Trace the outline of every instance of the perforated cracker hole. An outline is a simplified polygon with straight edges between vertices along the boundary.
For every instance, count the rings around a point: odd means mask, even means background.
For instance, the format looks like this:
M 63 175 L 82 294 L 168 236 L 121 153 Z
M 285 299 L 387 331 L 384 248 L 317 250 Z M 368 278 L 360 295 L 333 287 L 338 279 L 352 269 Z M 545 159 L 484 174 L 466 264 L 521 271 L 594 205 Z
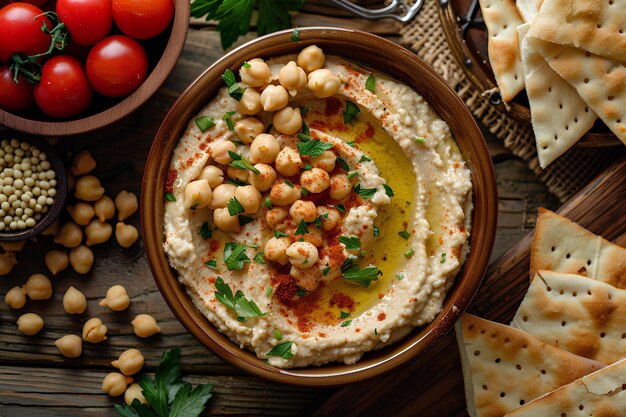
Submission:
M 581 404 L 581 406 L 580 404 L 578 408 L 580 411 L 584 410 L 584 406 Z
M 602 26 L 599 22 L 596 26 L 599 30 Z
M 521 406 L 525 404 L 525 399 L 524 401 L 523 399 L 519 401 L 520 406 Z
M 548 88 L 548 92 L 552 92 L 552 89 L 550 85 Z
M 589 81 L 589 78 L 584 78 L 584 80 L 583 80 L 585 84 L 589 83 L 590 79 Z
M 496 363 L 500 363 L 501 361 L 501 359 L 500 358 L 496 358 L 494 362 Z
M 563 295 L 564 294 L 564 290 L 561 289 L 559 292 L 560 295 Z
M 520 364 L 517 364 L 516 367 L 516 369 L 521 370 L 522 368 Z
M 485 334 L 486 330 L 484 329 L 482 329 L 480 333 L 483 334 Z
M 548 292 L 551 292 L 552 290 L 552 288 L 548 286 L 547 289 Z
M 569 259 L 571 256 L 571 254 L 569 253 L 566 254 L 566 259 Z
M 523 344 L 522 347 L 523 349 L 527 349 L 528 348 L 528 344 Z
M 603 338 L 607 335 L 603 332 L 601 332 L 600 335 L 601 338 Z
M 613 0 L 609 0 L 608 3 L 609 5 L 613 5 L 614 1 Z
M 559 103 L 559 108 L 562 109 L 563 109 L 563 107 L 562 102 L 560 105 Z
M 591 260 L 587 260 L 587 265 L 590 266 L 592 261 Z
M 623 333 L 621 336 L 622 339 L 626 339 L 626 333 Z
M 588 289 L 587 294 L 591 296 L 592 294 L 591 290 L 589 290 Z
M 526 322 L 528 321 L 528 316 L 523 316 L 522 319 L 525 323 Z
M 561 416 L 562 417 L 567 417 L 567 414 L 566 413 L 562 413 Z
M 505 343 L 509 343 L 510 342 L 510 338 L 509 337 L 505 337 L 504 342 Z
M 584 113 L 588 113 L 589 111 L 588 107 L 585 107 L 584 111 L 586 112 Z
M 612 101 L 614 98 L 614 96 L 610 95 L 606 98 L 610 101 Z
M 482 388 L 483 390 L 487 391 L 488 389 L 487 385 L 483 385 Z
M 479 352 L 478 350 L 474 352 L 474 356 L 479 356 L 480 354 L 480 350 Z
M 587 51 L 585 51 L 585 56 L 590 57 L 591 56 L 591 52 Z
M 561 324 L 562 327 L 565 327 L 567 323 L 565 322 L 567 321 L 562 321 Z
M 504 398 L 506 394 L 503 392 L 501 392 L 500 395 L 501 398 Z
M 565 130 L 568 130 L 569 128 L 569 126 L 567 125 L 565 125 Z
M 547 372 L 545 369 L 542 369 L 541 372 L 541 374 L 545 375 Z
M 474 324 L 471 324 L 468 326 L 468 330 L 473 330 L 474 326 L 475 328 Z
M 492 339 L 495 339 L 497 336 L 497 334 L 495 333 L 493 333 L 490 335 Z
M 572 291 L 572 296 L 575 297 L 577 296 L 577 292 L 575 290 L 573 293 Z

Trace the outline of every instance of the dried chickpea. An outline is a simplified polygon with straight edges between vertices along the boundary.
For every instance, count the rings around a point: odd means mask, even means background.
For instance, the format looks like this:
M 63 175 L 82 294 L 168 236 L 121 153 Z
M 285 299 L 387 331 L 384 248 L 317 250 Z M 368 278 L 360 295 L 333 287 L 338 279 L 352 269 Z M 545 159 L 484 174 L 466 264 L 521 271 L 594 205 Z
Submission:
M 93 265 L 94 261 L 94 256 L 92 250 L 86 246 L 80 245 L 70 250 L 69 257 L 69 261 L 71 265 L 76 272 L 80 274 L 87 274 L 91 269 Z
M 112 372 L 107 374 L 103 380 L 101 390 L 112 397 L 116 397 L 122 395 L 133 380 L 131 377 L 125 376 L 120 373 L 116 372 Z
M 41 233 L 42 236 L 54 236 L 58 233 L 60 225 L 60 219 L 58 218 L 54 220 L 54 221 L 49 227 L 42 232 Z
M 295 96 L 297 92 L 305 88 L 307 83 L 307 77 L 305 71 L 301 68 L 297 66 L 296 62 L 290 61 L 280 69 L 278 77 L 279 83 L 288 91 L 291 96 Z
M 83 237 L 83 233 L 80 227 L 75 223 L 70 221 L 62 225 L 54 240 L 55 243 L 59 243 L 68 248 L 74 248 L 78 246 L 81 242 Z
M 155 319 L 151 315 L 147 314 L 138 314 L 131 322 L 132 326 L 136 335 L 142 338 L 146 338 L 161 332 L 161 328 L 158 325 Z
M 137 211 L 139 205 L 137 196 L 134 193 L 124 190 L 119 192 L 115 198 L 115 205 L 118 211 L 118 220 L 122 221 L 129 217 Z
M 316 97 L 322 98 L 326 98 L 338 93 L 341 85 L 341 82 L 339 78 L 332 70 L 326 69 L 319 69 L 312 72 L 308 76 L 308 87 Z
M 304 171 L 301 175 L 300 180 L 300 185 L 307 190 L 312 193 L 320 193 L 327 189 L 330 186 L 331 182 L 329 174 L 325 170 L 315 167 L 308 171 Z
M 234 196 L 240 203 L 243 206 L 245 214 L 253 214 L 257 212 L 260 206 L 262 197 L 259 191 L 252 185 L 242 186 L 236 188 Z
M 297 65 L 301 68 L 308 73 L 319 69 L 323 67 L 325 62 L 325 55 L 321 49 L 315 45 L 312 45 L 305 48 L 298 54 L 297 61 Z
M 240 114 L 245 115 L 254 115 L 262 110 L 261 100 L 261 96 L 259 92 L 253 88 L 246 88 L 243 94 L 241 99 L 237 103 L 237 110 Z
M 219 208 L 214 210 L 213 215 L 213 219 L 216 227 L 221 230 L 227 232 L 240 232 L 241 228 L 239 221 L 238 216 L 231 216 L 227 208 Z
M 126 309 L 129 305 L 130 299 L 125 288 L 121 285 L 113 285 L 107 290 L 105 298 L 100 301 L 99 304 L 101 306 L 105 306 L 114 311 L 122 311 Z
M 24 285 L 24 288 L 30 299 L 35 300 L 46 300 L 51 298 L 53 293 L 52 286 L 51 282 L 45 275 L 37 273 L 30 276 Z
M 234 195 L 237 186 L 230 184 L 220 184 L 213 190 L 213 194 L 211 202 L 209 208 L 213 209 L 224 208 L 226 207 L 228 202 Z
M 119 355 L 118 359 L 111 362 L 112 366 L 120 370 L 123 374 L 127 376 L 131 376 L 135 374 L 140 371 L 144 364 L 144 357 L 138 349 L 131 348 L 131 349 L 126 350 Z
M 9 290 L 5 295 L 4 301 L 7 305 L 13 309 L 20 309 L 25 305 L 26 301 L 26 293 L 25 289 L 19 286 L 15 286 Z
M 4 275 L 8 275 L 12 270 L 14 266 L 17 262 L 15 253 L 11 252 L 5 252 L 0 254 L 0 276 Z
M 82 353 L 82 340 L 79 336 L 75 335 L 65 335 L 55 341 L 55 344 L 60 353 L 65 357 L 70 358 L 75 358 L 79 357 Z
M 113 218 L 115 211 L 115 205 L 112 199 L 106 195 L 102 195 L 94 204 L 94 210 L 96 216 L 100 222 L 104 222 L 109 219 Z
M 124 248 L 128 248 L 132 246 L 136 242 L 138 238 L 138 232 L 136 228 L 132 225 L 128 225 L 122 222 L 117 222 L 116 227 L 115 234 L 117 242 Z
M 102 323 L 101 319 L 97 318 L 91 318 L 84 324 L 82 334 L 82 338 L 86 341 L 92 343 L 99 343 L 107 339 L 107 327 Z
M 75 190 L 76 183 L 77 179 L 76 176 L 75 176 L 70 173 L 68 173 L 67 176 L 67 190 L 70 191 Z
M 277 176 L 275 171 L 272 166 L 267 164 L 258 163 L 253 166 L 259 171 L 259 174 L 255 174 L 254 172 L 250 171 L 248 180 L 251 185 L 255 187 L 260 191 L 267 191 L 275 181 Z
M 254 117 L 247 117 L 236 122 L 234 126 L 235 132 L 241 141 L 247 144 L 251 144 L 256 137 L 264 132 L 265 128 L 264 124 L 258 119 Z
M 309 269 L 319 260 L 319 254 L 317 248 L 312 244 L 308 242 L 302 242 L 298 241 L 293 243 L 287 248 L 286 253 L 289 259 L 289 262 L 294 266 L 301 269 Z
M 66 313 L 71 314 L 82 314 L 86 310 L 87 306 L 87 302 L 86 298 L 82 292 L 75 288 L 76 287 L 70 286 L 63 296 L 63 307 Z
M 203 208 L 208 206 L 212 197 L 212 191 L 207 180 L 194 180 L 187 184 L 184 191 L 184 200 L 183 205 L 185 208 L 194 210 L 198 208 Z
M 273 163 L 280 150 L 280 146 L 274 135 L 262 133 L 256 137 L 250 146 L 250 159 L 252 163 L 262 163 L 269 164 Z
M 286 135 L 291 135 L 296 133 L 301 130 L 302 126 L 302 119 L 299 107 L 295 109 L 289 106 L 280 110 L 275 113 L 272 120 L 274 128 L 279 132 Z
M 124 394 L 124 400 L 126 404 L 130 406 L 132 404 L 133 400 L 137 399 L 142 405 L 148 403 L 143 395 L 143 390 L 138 383 L 132 383 L 126 390 Z
M 85 176 L 81 177 L 77 180 L 74 193 L 75 197 L 81 200 L 88 201 L 95 201 L 99 199 L 104 193 L 104 189 L 101 185 L 99 179 L 95 177 L 90 175 Z
M 27 313 L 20 316 L 17 321 L 18 330 L 22 333 L 26 335 L 31 336 L 37 334 L 43 328 L 44 324 L 44 320 L 38 315 L 34 313 Z
M 96 162 L 92 156 L 90 152 L 85 150 L 80 152 L 74 156 L 72 165 L 70 169 L 71 173 L 76 176 L 81 176 L 87 174 L 93 170 L 96 166 Z
M 196 180 L 206 180 L 213 191 L 216 187 L 224 182 L 224 175 L 223 171 L 219 168 L 213 165 L 205 166 Z
M 106 242 L 110 238 L 112 234 L 112 227 L 109 223 L 101 222 L 97 219 L 93 219 L 85 228 L 84 231 L 86 236 L 86 240 L 85 245 L 90 246 Z
M 26 240 L 20 240 L 22 241 L 8 242 L 0 242 L 0 248 L 1 248 L 6 252 L 17 252 L 21 251 L 24 247 L 26 243 Z
M 286 252 L 292 242 L 291 238 L 287 237 L 271 237 L 266 243 L 264 247 L 264 255 L 267 260 L 276 262 L 282 265 L 286 265 L 289 261 L 289 257 L 288 257 Z
M 67 210 L 74 222 L 79 225 L 84 226 L 88 224 L 94 215 L 95 213 L 93 206 L 91 204 L 84 202 L 79 202 L 73 206 L 67 206 Z
M 213 144 L 211 148 L 211 155 L 214 161 L 220 164 L 224 165 L 230 163 L 232 159 L 229 154 L 229 152 L 236 152 L 237 148 L 235 144 L 230 141 L 224 140 L 224 141 Z
M 242 82 L 252 87 L 263 87 L 270 82 L 271 72 L 269 66 L 260 58 L 254 58 L 247 62 L 247 65 L 242 66 L 239 72 Z
M 287 106 L 289 99 L 289 95 L 287 91 L 283 86 L 279 85 L 270 85 L 265 88 L 261 94 L 260 99 L 263 110 L 268 111 L 277 111 Z
M 275 165 L 276 169 L 281 175 L 289 177 L 294 175 L 298 173 L 303 166 L 303 163 L 299 153 L 296 149 L 289 147 L 285 147 L 276 155 Z
M 44 259 L 47 267 L 53 275 L 56 275 L 67 268 L 69 264 L 69 258 L 66 250 L 52 250 L 46 254 Z

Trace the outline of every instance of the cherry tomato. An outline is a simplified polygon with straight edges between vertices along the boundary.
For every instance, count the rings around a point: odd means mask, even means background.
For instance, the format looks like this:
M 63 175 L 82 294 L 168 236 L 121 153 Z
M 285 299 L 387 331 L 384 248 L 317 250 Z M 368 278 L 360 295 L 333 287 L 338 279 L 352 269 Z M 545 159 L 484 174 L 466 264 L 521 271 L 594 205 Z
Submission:
M 22 2 L 27 3 L 40 7 L 44 5 L 44 4 L 48 2 L 48 0 L 9 0 L 9 3 L 13 3 Z
M 65 55 L 61 55 L 52 58 L 45 63 L 42 70 L 41 79 L 34 89 L 35 101 L 42 111 L 48 115 L 57 118 L 65 118 L 74 116 L 85 110 L 91 101 L 93 93 L 82 64 L 78 59 Z
M 23 76 L 19 74 L 17 84 L 13 79 L 13 75 L 8 66 L 0 67 L 0 108 L 10 111 L 19 111 L 24 110 L 31 106 L 34 102 L 33 91 L 33 85 Z
M 52 28 L 51 24 L 45 16 L 41 16 L 42 10 L 35 6 L 27 3 L 13 3 L 0 9 L 0 60 L 6 63 L 13 54 L 17 53 L 21 53 L 25 55 L 34 55 L 47 51 L 51 42 L 51 37 L 42 31 L 42 23 L 45 22 L 48 28 Z
M 86 64 L 88 78 L 94 89 L 105 96 L 118 97 L 128 95 L 140 86 L 146 78 L 148 69 L 148 62 L 146 54 L 142 46 L 135 40 L 122 35 L 116 35 L 104 39 L 94 46 L 89 53 Z
M 72 41 L 81 45 L 92 45 L 105 38 L 111 30 L 113 20 L 111 0 L 58 0 L 56 6 L 57 13 L 61 20 L 68 28 Z
M 153 37 L 159 34 L 165 30 L 169 24 L 174 14 L 174 5 L 173 0 L 113 0 L 113 18 L 116 24 L 122 32 L 131 37 L 137 39 L 145 39 Z

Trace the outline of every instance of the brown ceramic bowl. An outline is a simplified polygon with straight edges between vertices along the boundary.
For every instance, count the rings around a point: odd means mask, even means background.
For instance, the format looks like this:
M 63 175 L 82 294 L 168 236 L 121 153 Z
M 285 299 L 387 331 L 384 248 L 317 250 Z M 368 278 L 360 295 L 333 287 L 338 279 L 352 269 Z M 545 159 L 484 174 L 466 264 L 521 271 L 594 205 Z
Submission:
M 70 136 L 90 132 L 112 124 L 133 112 L 148 100 L 163 83 L 172 70 L 183 48 L 188 30 L 189 22 L 190 5 L 189 0 L 174 0 L 175 6 L 175 13 L 169 28 L 159 35 L 153 38 L 140 41 L 148 56 L 148 77 L 140 87 L 128 96 L 121 98 L 111 98 L 96 94 L 87 110 L 75 117 L 68 119 L 54 119 L 42 113 L 35 104 L 28 110 L 17 113 L 11 113 L 0 109 L 0 124 L 22 132 L 46 136 Z
M 145 245 L 154 278 L 164 298 L 181 323 L 205 346 L 222 359 L 252 374 L 278 382 L 306 386 L 337 386 L 377 376 L 410 360 L 438 342 L 451 328 L 478 289 L 487 265 L 495 234 L 497 211 L 497 193 L 493 168 L 484 140 L 470 112 L 445 81 L 426 64 L 407 50 L 389 41 L 364 32 L 334 28 L 300 28 L 300 44 L 290 40 L 291 31 L 285 31 L 259 38 L 230 52 L 204 72 L 179 98 L 165 118 L 153 143 L 144 173 L 142 193 L 142 222 Z M 163 247 L 164 184 L 172 152 L 189 121 L 216 93 L 223 84 L 220 75 L 227 69 L 237 70 L 244 61 L 256 57 L 266 58 L 295 52 L 311 44 L 317 44 L 327 53 L 362 62 L 409 84 L 424 97 L 449 125 L 472 172 L 474 209 L 469 257 L 447 297 L 442 311 L 431 324 L 417 329 L 402 340 L 382 350 L 369 353 L 354 365 L 335 364 L 314 368 L 281 370 L 267 364 L 248 351 L 242 350 L 214 327 L 196 308 L 178 281 L 176 271 L 170 268 Z

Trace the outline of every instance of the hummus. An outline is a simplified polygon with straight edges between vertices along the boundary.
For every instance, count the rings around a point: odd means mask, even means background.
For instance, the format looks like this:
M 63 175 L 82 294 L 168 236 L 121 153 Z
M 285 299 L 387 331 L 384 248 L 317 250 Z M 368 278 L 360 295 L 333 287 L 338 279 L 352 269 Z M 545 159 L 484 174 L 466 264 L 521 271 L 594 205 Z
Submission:
M 276 117 L 263 110 L 254 115 L 283 148 L 289 147 L 301 152 L 301 167 L 295 175 L 276 174 L 272 187 L 286 185 L 300 192 L 299 201 L 312 202 L 321 215 L 295 222 L 289 205 L 272 205 L 273 189 L 260 192 L 263 203 L 255 213 L 242 213 L 241 207 L 233 207 L 241 225 L 230 231 L 221 230 L 214 220 L 219 192 L 213 187 L 213 204 L 188 206 L 185 189 L 210 164 L 221 169 L 225 180 L 238 188 L 247 185 L 246 173 L 215 162 L 212 152 L 220 142 L 232 141 L 243 163 L 252 160 L 251 146 L 240 139 L 232 126 L 247 116 L 239 114 L 237 100 L 232 97 L 233 89 L 224 87 L 189 124 L 174 151 L 166 181 L 164 245 L 170 263 L 198 309 L 224 334 L 241 347 L 279 368 L 304 367 L 338 361 L 352 365 L 366 352 L 384 347 L 406 336 L 413 328 L 431 322 L 441 310 L 444 298 L 466 256 L 472 205 L 470 172 L 447 126 L 420 95 L 405 84 L 335 56 L 327 56 L 323 67 L 335 73 L 342 84 L 331 97 L 318 98 L 306 88 L 290 92 L 288 105 L 302 113 L 303 125 L 297 134 L 286 135 L 276 131 Z M 289 262 L 270 260 L 266 244 L 272 238 L 291 244 Z M 310 192 L 318 185 L 305 183 L 305 172 L 313 172 L 319 162 L 332 181 L 322 192 Z M 296 61 L 296 55 L 267 59 L 271 75 L 269 82 L 278 86 L 278 73 L 289 61 Z M 303 142 L 316 145 L 322 142 L 335 160 L 311 157 L 301 146 Z M 332 198 L 335 186 L 348 179 L 351 192 L 339 200 Z M 340 219 L 334 228 L 325 231 L 328 219 L 325 208 Z M 312 243 L 298 255 L 298 243 Z M 208 128 L 196 120 L 212 120 Z

